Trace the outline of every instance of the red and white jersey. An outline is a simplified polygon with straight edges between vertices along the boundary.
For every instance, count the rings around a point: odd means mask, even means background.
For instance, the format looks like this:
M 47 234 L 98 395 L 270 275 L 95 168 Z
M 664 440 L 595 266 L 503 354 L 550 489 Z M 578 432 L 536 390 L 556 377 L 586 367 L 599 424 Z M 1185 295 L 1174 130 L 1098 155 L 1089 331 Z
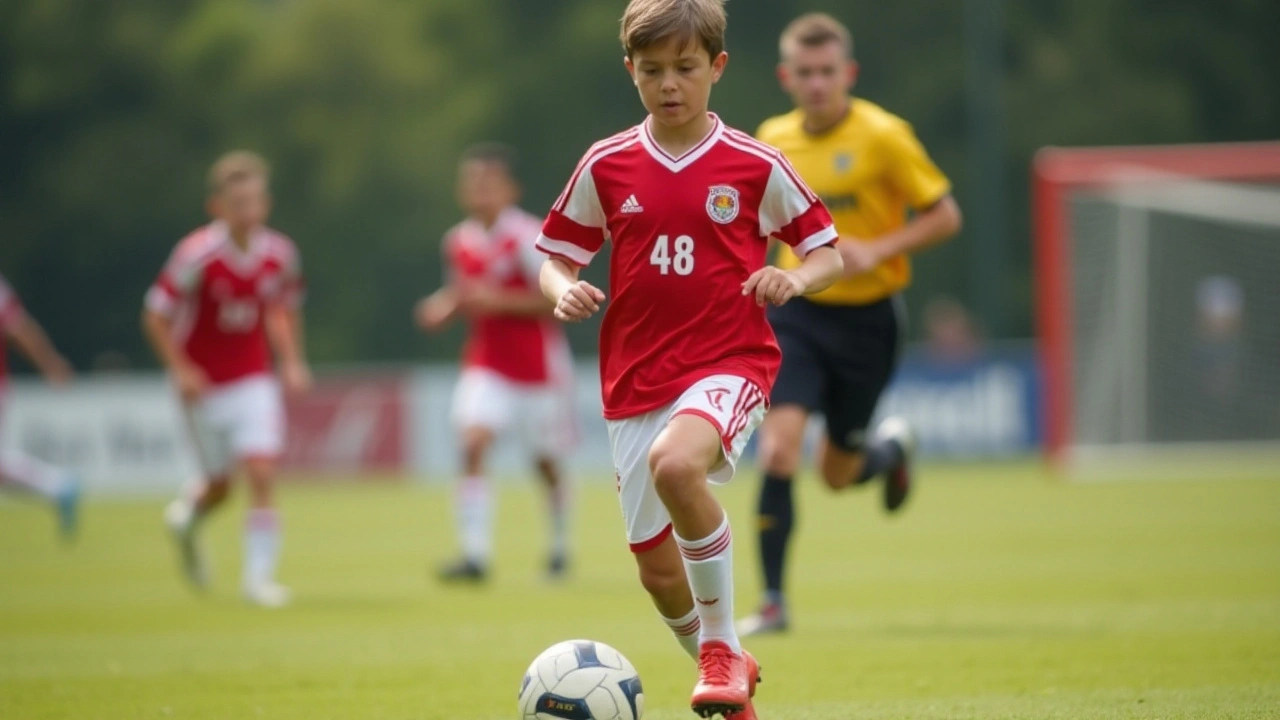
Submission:
M 468 219 L 450 229 L 445 236 L 443 248 L 450 284 L 463 287 L 468 283 L 485 283 L 505 290 L 538 291 L 538 277 L 544 257 L 534 246 L 542 223 L 540 219 L 518 208 L 510 207 L 501 213 L 492 227 L 486 229 L 479 221 Z M 571 355 L 562 327 L 551 317 L 495 314 L 471 318 L 469 335 L 463 351 L 463 367 L 489 369 L 516 383 L 540 385 L 566 382 L 571 372 Z
M 213 385 L 225 384 L 252 375 L 272 372 L 271 354 L 264 326 L 264 310 L 275 303 L 294 305 L 301 303 L 303 285 L 297 248 L 287 237 L 264 227 L 252 236 L 248 249 L 243 251 L 233 242 L 224 223 L 215 222 L 198 229 L 180 241 L 145 298 L 147 308 L 172 317 L 176 338 L 188 357 L 205 372 Z
M 0 384 L 3 384 L 7 375 L 7 329 L 23 315 L 23 308 L 18 298 L 6 281 L 3 276 L 0 276 Z
M 594 145 L 581 160 L 568 186 L 550 211 L 537 244 L 542 251 L 586 267 L 608 237 L 613 243 L 608 299 L 600 337 L 600 356 L 605 418 L 619 419 L 641 414 L 670 403 L 701 378 L 719 374 L 742 376 L 769 392 L 782 357 L 763 308 L 742 294 L 741 284 L 765 264 L 768 238 L 776 235 L 802 257 L 813 249 L 834 243 L 837 237 L 830 215 L 777 150 L 729 127 L 713 116 L 714 128 L 700 144 L 678 158 L 657 147 L 646 122 Z

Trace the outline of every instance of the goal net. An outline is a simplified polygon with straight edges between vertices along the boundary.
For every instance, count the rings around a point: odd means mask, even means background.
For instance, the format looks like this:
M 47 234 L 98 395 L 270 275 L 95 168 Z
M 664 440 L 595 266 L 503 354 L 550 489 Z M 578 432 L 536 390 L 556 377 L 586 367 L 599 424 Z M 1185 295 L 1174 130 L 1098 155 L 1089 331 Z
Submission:
M 1280 477 L 1280 144 L 1113 149 L 1045 150 L 1037 158 L 1037 280 L 1041 348 L 1046 382 L 1046 432 L 1050 453 L 1080 477 L 1187 474 L 1197 476 L 1230 466 L 1230 472 Z

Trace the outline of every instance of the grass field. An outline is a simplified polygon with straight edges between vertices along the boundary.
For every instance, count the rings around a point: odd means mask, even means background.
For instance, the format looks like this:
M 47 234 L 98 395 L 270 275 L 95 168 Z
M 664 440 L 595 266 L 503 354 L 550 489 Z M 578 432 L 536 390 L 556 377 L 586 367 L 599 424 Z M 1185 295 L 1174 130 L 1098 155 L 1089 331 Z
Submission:
M 179 584 L 159 522 L 160 500 L 89 504 L 81 542 L 66 548 L 53 541 L 50 519 L 35 506 L 0 504 L 0 719 L 58 718 L 515 719 L 515 695 L 524 667 L 546 644 L 573 637 L 591 637 L 621 648 L 642 672 L 650 720 L 685 717 L 694 674 L 635 581 L 610 483 L 596 483 L 581 492 L 575 578 L 563 587 L 541 584 L 542 516 L 530 487 L 517 484 L 502 496 L 497 576 L 485 589 L 445 589 L 429 581 L 426 569 L 452 552 L 446 491 L 412 486 L 289 487 L 284 490 L 287 542 L 282 576 L 297 592 L 296 606 L 276 613 L 245 607 L 237 597 L 239 510 L 209 524 L 219 581 L 213 594 L 198 598 Z M 792 635 L 752 641 L 766 676 L 756 703 L 763 720 L 919 718 L 1280 718 L 1280 482 L 1232 481 L 1068 485 L 1051 482 L 1034 466 L 930 468 L 926 484 L 902 518 L 885 518 L 873 490 L 832 497 L 805 483 L 795 557 Z M 750 521 L 754 481 L 732 485 L 723 495 L 738 525 L 739 611 L 754 605 L 757 589 Z

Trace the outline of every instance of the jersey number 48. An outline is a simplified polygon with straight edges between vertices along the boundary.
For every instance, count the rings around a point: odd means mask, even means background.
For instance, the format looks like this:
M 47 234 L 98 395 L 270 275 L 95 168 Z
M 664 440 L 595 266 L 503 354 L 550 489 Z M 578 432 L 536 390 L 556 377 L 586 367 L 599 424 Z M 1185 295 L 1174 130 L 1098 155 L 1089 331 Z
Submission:
M 672 244 L 667 234 L 658 236 L 649 259 L 652 266 L 658 266 L 660 275 L 667 275 L 673 270 L 678 276 L 688 276 L 694 271 L 694 241 L 689 235 L 683 235 L 677 236 Z

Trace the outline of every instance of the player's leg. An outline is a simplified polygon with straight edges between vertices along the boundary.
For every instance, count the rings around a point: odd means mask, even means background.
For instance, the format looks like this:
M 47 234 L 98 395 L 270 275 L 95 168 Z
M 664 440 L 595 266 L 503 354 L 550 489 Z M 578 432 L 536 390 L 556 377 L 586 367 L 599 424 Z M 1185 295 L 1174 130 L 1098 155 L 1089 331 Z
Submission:
M 710 490 L 709 483 L 723 483 L 732 477 L 736 463 L 749 437 L 764 416 L 765 398 L 760 390 L 744 379 L 727 376 L 712 376 L 696 383 L 676 401 L 669 421 L 653 443 L 647 456 L 655 490 L 671 518 L 676 542 L 681 553 L 700 622 L 699 680 L 692 697 L 693 711 L 702 715 L 746 712 L 752 686 L 747 657 L 743 652 L 733 623 L 734 585 L 732 558 L 732 533 L 727 514 Z
M 242 588 L 247 601 L 266 607 L 277 607 L 287 604 L 290 598 L 289 590 L 278 583 L 276 577 L 282 545 L 282 523 L 275 499 L 275 481 L 277 462 L 283 448 L 284 430 L 284 409 L 280 388 L 274 378 L 258 377 L 242 381 L 233 390 L 235 419 L 231 435 L 232 449 L 245 476 L 249 491 L 249 506 L 245 520 L 243 542 Z
M 16 452 L 0 452 L 0 489 L 38 497 L 48 502 L 58 514 L 59 528 L 65 538 L 73 537 L 77 527 L 80 492 L 79 484 L 71 473 L 30 456 Z
M 667 409 L 608 424 L 618 478 L 618 490 L 630 545 L 636 559 L 642 582 L 663 619 L 685 652 L 700 660 L 700 640 L 704 637 L 702 606 L 695 606 L 693 590 L 696 586 L 673 532 L 670 514 L 651 475 L 654 459 L 665 466 L 673 455 L 660 449 L 655 457 L 655 438 L 670 430 Z M 740 666 L 749 680 L 747 698 L 732 717 L 746 719 L 754 716 L 745 713 L 759 673 L 754 659 L 745 653 L 736 661 L 728 657 L 732 653 L 724 643 L 712 640 L 710 655 Z M 750 433 L 750 426 L 738 435 L 742 440 L 730 448 L 736 458 Z M 711 441 L 717 447 L 707 455 L 719 459 L 719 436 Z M 758 414 L 744 418 L 744 425 L 752 426 L 759 421 Z M 732 465 L 720 469 L 722 476 L 732 475 Z M 711 425 L 690 414 L 680 424 L 696 420 Z M 724 520 L 720 509 L 720 524 L 713 519 L 706 524 L 718 527 Z M 724 400 L 729 408 L 737 407 L 733 398 Z M 702 484 L 707 483 L 705 467 L 702 471 Z M 730 606 L 733 598 L 727 597 L 722 602 Z M 726 595 L 718 587 L 714 592 Z
M 524 443 L 534 455 L 536 472 L 544 489 L 550 538 L 547 565 L 547 578 L 553 580 L 562 579 L 568 572 L 569 552 L 569 522 L 572 498 L 572 485 L 563 461 L 570 451 L 576 439 L 571 393 L 559 387 L 540 387 L 521 392 L 519 418 Z
M 901 418 L 888 418 L 869 436 L 867 430 L 880 396 L 891 378 L 899 357 L 901 314 L 899 301 L 895 298 L 864 307 L 849 309 L 849 317 L 844 324 L 849 329 L 843 335 L 829 334 L 826 349 L 833 362 L 832 385 L 826 406 L 827 432 L 819 448 L 819 465 L 823 479 L 830 488 L 837 490 L 885 477 L 884 501 L 889 511 L 900 509 L 910 490 L 910 462 L 914 447 L 914 438 L 908 425 Z
M 227 500 L 230 490 L 230 478 L 235 458 L 230 443 L 230 420 L 226 403 L 221 401 L 224 391 L 216 388 L 203 398 L 182 408 L 187 424 L 188 435 L 201 471 L 200 478 L 164 509 L 164 521 L 176 546 L 184 577 L 197 589 L 205 589 L 211 580 L 199 532 L 204 520 Z
M 827 370 L 818 360 L 816 344 L 809 338 L 809 308 L 790 303 L 770 313 L 784 357 L 771 396 L 771 406 L 760 428 L 758 457 L 763 474 L 758 503 L 758 549 L 764 587 L 764 596 L 758 612 L 739 621 L 738 631 L 745 635 L 785 631 L 788 623 L 784 586 L 788 550 L 795 523 L 793 479 L 801 464 L 805 432 L 810 414 L 821 407 L 827 386 Z
M 486 475 L 488 458 L 496 437 L 510 421 L 514 408 L 514 389 L 498 376 L 486 370 L 470 369 L 463 372 L 455 389 L 453 400 L 453 420 L 459 436 L 461 471 L 455 491 L 454 514 L 460 557 L 441 568 L 439 576 L 442 581 L 476 582 L 486 579 L 492 551 L 493 488 Z

